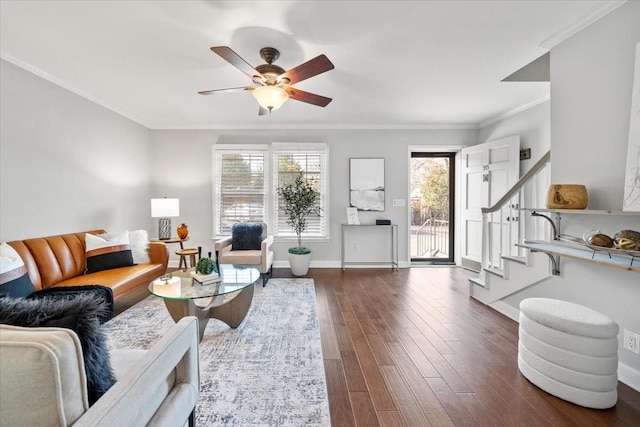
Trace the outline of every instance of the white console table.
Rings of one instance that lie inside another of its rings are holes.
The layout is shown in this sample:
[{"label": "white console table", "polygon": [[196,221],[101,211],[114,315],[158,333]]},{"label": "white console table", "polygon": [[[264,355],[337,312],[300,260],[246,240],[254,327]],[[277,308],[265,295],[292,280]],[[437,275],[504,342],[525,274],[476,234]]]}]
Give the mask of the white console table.
[{"label": "white console table", "polygon": [[390,230],[390,261],[387,262],[391,265],[392,269],[398,270],[398,238],[397,225],[393,224],[389,225],[361,224],[357,225],[353,224],[342,224],[341,233],[341,266],[343,271],[345,270],[345,266],[350,264],[352,265],[356,264],[360,265],[365,264],[377,264],[386,263],[386,261],[374,261],[370,262],[364,261],[346,261],[345,258],[346,254],[348,229],[358,227],[374,227],[380,229],[386,229]]}]

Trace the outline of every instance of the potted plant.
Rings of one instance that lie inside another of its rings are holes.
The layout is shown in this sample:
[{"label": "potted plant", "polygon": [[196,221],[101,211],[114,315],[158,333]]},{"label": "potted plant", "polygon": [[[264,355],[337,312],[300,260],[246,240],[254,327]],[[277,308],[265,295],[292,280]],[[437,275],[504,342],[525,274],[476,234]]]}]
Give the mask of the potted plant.
[{"label": "potted plant", "polygon": [[318,206],[317,201],[319,194],[314,188],[311,182],[304,178],[301,171],[293,181],[288,182],[277,188],[277,192],[282,198],[282,202],[279,209],[288,216],[287,222],[293,229],[297,236],[298,247],[289,248],[289,261],[291,269],[293,275],[299,276],[307,274],[308,269],[311,261],[311,249],[302,246],[301,239],[302,233],[307,229],[307,217],[311,215],[320,215],[322,209]]}]

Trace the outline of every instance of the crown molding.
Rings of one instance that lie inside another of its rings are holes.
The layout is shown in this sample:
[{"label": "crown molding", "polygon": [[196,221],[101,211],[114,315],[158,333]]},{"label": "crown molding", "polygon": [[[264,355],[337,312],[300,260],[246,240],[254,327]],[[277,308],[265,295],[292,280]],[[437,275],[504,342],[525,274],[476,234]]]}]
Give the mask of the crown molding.
[{"label": "crown molding", "polygon": [[17,57],[5,51],[0,51],[0,58],[14,65],[40,77],[75,94],[84,98],[94,103],[115,113],[141,125],[149,129],[151,128],[148,124],[137,118],[114,107],[101,99],[97,98],[82,91],[60,79],[52,75],[41,69],[36,67]]},{"label": "crown molding", "polygon": [[534,107],[550,100],[550,94],[543,97],[528,103],[507,111],[499,115],[486,120],[481,122],[477,124],[476,129],[480,129],[510,117]]},{"label": "crown molding", "polygon": [[595,9],[590,13],[575,23],[559,31],[542,42],[541,42],[539,46],[546,49],[551,49],[569,38],[583,29],[587,27],[612,11],[623,5],[628,0],[610,0]]},{"label": "crown molding", "polygon": [[478,127],[476,123],[437,123],[431,124],[427,123],[421,124],[388,124],[344,123],[336,124],[332,123],[302,124],[240,124],[222,123],[213,125],[209,123],[200,125],[182,126],[178,125],[172,126],[154,126],[149,128],[156,130],[476,130]]}]

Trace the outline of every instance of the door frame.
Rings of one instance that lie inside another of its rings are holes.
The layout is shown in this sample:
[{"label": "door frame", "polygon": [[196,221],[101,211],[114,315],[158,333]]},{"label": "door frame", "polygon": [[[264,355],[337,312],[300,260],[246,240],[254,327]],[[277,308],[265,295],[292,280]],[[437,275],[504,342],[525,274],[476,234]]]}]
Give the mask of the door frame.
[{"label": "door frame", "polygon": [[[470,145],[409,145],[407,148],[407,154],[406,199],[410,201],[411,187],[411,178],[410,174],[411,168],[411,152],[439,153],[447,153],[451,152],[455,153],[454,202],[454,211],[458,213],[461,207],[460,196],[460,181],[461,177],[460,172],[461,168],[460,157],[460,151],[464,148],[466,148]],[[454,253],[454,264],[460,266],[460,239],[454,239],[453,249]],[[411,222],[411,211],[410,206],[406,206],[406,220],[407,228],[405,231],[405,236],[409,235],[409,229]],[[460,236],[460,215],[456,215],[454,222],[454,236]],[[406,239],[407,262],[409,267],[412,267],[411,262],[411,244],[410,239]]]}]

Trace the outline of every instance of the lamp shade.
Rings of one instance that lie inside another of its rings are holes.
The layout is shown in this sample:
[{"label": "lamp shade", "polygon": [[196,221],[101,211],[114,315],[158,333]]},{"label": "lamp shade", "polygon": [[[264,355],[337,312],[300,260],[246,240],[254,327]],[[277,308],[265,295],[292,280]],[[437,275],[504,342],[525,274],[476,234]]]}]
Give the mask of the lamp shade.
[{"label": "lamp shade", "polygon": [[158,218],[179,217],[179,199],[175,198],[159,198],[157,199],[151,199],[151,216],[154,218]]},{"label": "lamp shade", "polygon": [[267,85],[265,86],[261,86],[253,89],[252,94],[262,107],[271,111],[279,108],[288,100],[289,95],[282,87]]}]

